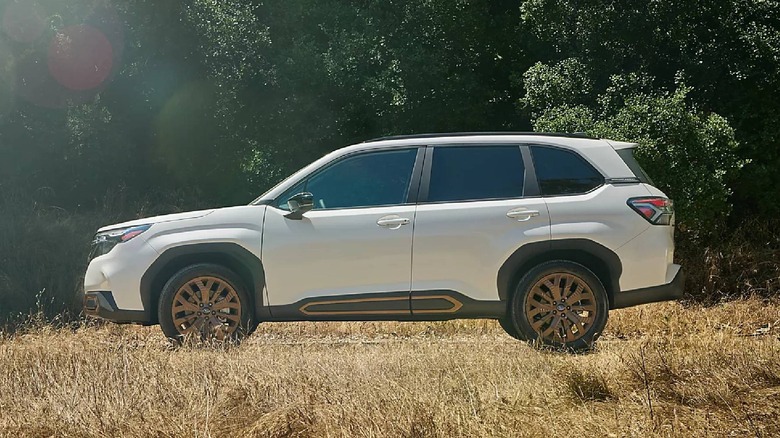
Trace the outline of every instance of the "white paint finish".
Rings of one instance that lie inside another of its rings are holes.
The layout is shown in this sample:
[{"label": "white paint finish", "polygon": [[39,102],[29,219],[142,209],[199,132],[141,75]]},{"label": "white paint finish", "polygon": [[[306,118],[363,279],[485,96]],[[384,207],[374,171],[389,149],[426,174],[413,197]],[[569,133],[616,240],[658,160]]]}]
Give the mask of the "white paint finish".
[{"label": "white paint finish", "polygon": [[620,281],[621,291],[626,291],[660,285],[669,283],[674,277],[669,278],[672,272],[675,274],[679,268],[672,262],[674,249],[673,232],[674,228],[670,226],[651,225],[645,231],[615,251],[622,263],[623,269]]},{"label": "white paint finish", "polygon": [[[267,293],[270,306],[290,304],[308,297],[360,293],[410,291],[412,234],[415,207],[411,205],[401,206],[308,211],[301,220],[292,220],[284,217],[287,212],[272,207],[268,208],[264,231],[262,257],[266,278]],[[394,229],[377,225],[379,218],[393,215],[409,219],[409,223]]]},{"label": "white paint finish", "polygon": [[666,226],[652,225],[627,205],[627,200],[632,197],[649,196],[665,196],[659,189],[646,184],[631,184],[627,185],[607,185],[583,195],[546,198],[551,220],[551,229],[552,239],[562,239],[575,238],[592,240],[616,252],[624,268],[620,280],[620,289],[624,291],[666,284],[669,271],[673,266],[674,246],[674,226]]},{"label": "white paint finish", "polygon": [[84,282],[84,292],[99,291],[112,291],[118,308],[124,310],[144,310],[140,295],[140,281],[143,275],[159,254],[141,238],[138,237],[127,242],[119,244],[110,252],[91,261],[87,269]]},{"label": "white paint finish", "polygon": [[604,140],[608,143],[616,150],[629,149],[633,149],[639,146],[637,143],[626,142],[610,140]]},{"label": "white paint finish", "polygon": [[[415,222],[413,253],[412,290],[455,290],[477,300],[498,300],[497,275],[499,268],[516,249],[525,244],[549,239],[549,216],[543,199],[537,198],[490,201],[422,204],[418,206]],[[507,217],[507,213],[520,208],[540,213],[524,221]]]},{"label": "white paint finish", "polygon": [[130,241],[119,244],[107,254],[96,258],[89,265],[85,278],[85,291],[111,291],[119,309],[126,310],[143,310],[140,294],[140,282],[143,275],[160,254],[169,249],[180,246],[202,243],[225,242],[237,243],[259,257],[261,244],[263,216],[267,206],[240,206],[207,211],[211,213],[195,212],[191,215],[183,214],[175,215],[178,220],[167,220],[169,216],[136,221],[148,224],[160,218],[164,221],[155,224],[148,230]]},{"label": "white paint finish", "polygon": [[191,219],[205,216],[216,210],[205,210],[179,213],[159,216],[140,219],[125,222],[102,227],[97,231],[99,232],[142,225],[153,224],[158,223],[175,221],[187,219]]},{"label": "white paint finish", "polygon": [[627,205],[627,200],[632,197],[649,195],[648,191],[640,184],[628,185],[604,185],[586,194],[581,195],[550,197],[546,199],[551,221],[551,235],[553,240],[562,239],[587,239],[592,240],[612,250],[616,249],[644,231],[651,225]]},{"label": "white paint finish", "polygon": [[239,206],[217,209],[211,214],[199,218],[182,221],[156,224],[140,236],[147,240],[149,244],[161,254],[167,250],[178,246],[205,243],[236,243],[260,258],[261,251],[263,219],[267,206]]}]

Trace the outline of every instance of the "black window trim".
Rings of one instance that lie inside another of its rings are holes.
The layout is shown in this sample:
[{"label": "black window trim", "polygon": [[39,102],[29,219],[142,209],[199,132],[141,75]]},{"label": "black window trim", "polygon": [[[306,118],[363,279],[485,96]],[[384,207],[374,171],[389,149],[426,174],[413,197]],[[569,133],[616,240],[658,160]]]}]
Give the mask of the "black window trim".
[{"label": "black window trim", "polygon": [[[537,182],[533,165],[526,162],[530,157],[530,149],[526,150],[529,146],[519,143],[502,143],[476,142],[474,143],[451,143],[428,145],[426,149],[424,164],[418,199],[418,205],[452,204],[459,203],[484,202],[491,201],[516,200],[539,197],[539,187]],[[525,172],[523,186],[523,195],[518,197],[485,198],[462,200],[428,201],[428,197],[430,186],[434,150],[437,148],[451,148],[454,147],[515,147],[520,148]]]},{"label": "black window trim", "polygon": [[527,147],[532,159],[532,164],[535,173],[536,164],[532,154],[531,147],[535,146],[561,150],[575,154],[578,157],[595,171],[602,179],[600,184],[585,192],[558,194],[545,195],[541,193],[541,184],[539,184],[537,177],[537,187],[542,198],[568,197],[573,196],[580,196],[589,194],[608,184],[608,180],[602,172],[578,151],[574,149],[552,144],[533,143],[529,143],[525,145]]},{"label": "black window trim", "polygon": [[270,206],[278,210],[287,211],[279,207],[278,203],[288,190],[296,186],[303,181],[307,180],[319,173],[322,172],[344,160],[361,155],[394,151],[417,149],[408,191],[406,202],[398,204],[386,204],[366,206],[319,208],[315,211],[332,211],[376,208],[400,206],[415,205],[417,202],[425,152],[427,147],[423,145],[404,145],[399,147],[392,147],[363,150],[356,151],[340,156],[303,176],[293,183],[278,196],[268,203]]}]

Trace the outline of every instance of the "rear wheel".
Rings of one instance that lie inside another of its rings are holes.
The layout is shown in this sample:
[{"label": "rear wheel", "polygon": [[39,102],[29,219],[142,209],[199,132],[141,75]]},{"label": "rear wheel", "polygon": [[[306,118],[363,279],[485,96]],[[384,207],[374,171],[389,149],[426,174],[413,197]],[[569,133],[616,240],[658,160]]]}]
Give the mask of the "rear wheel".
[{"label": "rear wheel", "polygon": [[167,337],[180,342],[186,338],[192,338],[207,341],[217,341],[236,340],[251,332],[254,327],[249,296],[239,277],[230,270],[222,266],[213,264],[198,264],[184,268],[173,276],[163,288],[158,309],[158,315],[161,328]]},{"label": "rear wheel", "polygon": [[502,317],[498,321],[500,325],[506,333],[516,339],[523,341],[527,340],[517,329],[514,324],[510,316]]},{"label": "rear wheel", "polygon": [[600,335],[606,325],[608,313],[608,299],[604,286],[595,274],[582,265],[567,261],[551,261],[539,265],[529,271],[520,281],[511,302],[509,316],[523,339],[560,349],[582,350],[589,349]]}]

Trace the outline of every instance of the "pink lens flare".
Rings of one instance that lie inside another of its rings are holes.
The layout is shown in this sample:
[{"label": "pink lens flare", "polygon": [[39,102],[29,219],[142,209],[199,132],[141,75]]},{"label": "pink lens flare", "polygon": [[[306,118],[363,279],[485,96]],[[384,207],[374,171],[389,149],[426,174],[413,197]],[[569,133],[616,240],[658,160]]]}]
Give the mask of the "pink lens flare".
[{"label": "pink lens flare", "polygon": [[114,50],[110,42],[103,32],[96,28],[88,25],[77,25],[62,29],[54,36],[49,47],[48,62],[49,72],[58,83],[71,90],[81,91],[90,90],[98,87],[104,83],[111,73],[113,65]]}]

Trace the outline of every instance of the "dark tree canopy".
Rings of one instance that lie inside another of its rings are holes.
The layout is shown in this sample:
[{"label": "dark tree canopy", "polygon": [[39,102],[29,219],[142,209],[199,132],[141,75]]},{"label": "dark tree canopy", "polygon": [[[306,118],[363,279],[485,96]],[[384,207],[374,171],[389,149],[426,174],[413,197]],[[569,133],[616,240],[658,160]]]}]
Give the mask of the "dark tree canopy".
[{"label": "dark tree canopy", "polygon": [[[593,130],[600,134],[642,141],[650,128],[660,132],[658,100],[683,93],[688,116],[706,121],[717,115],[725,130],[733,129],[735,159],[747,166],[724,163],[722,169],[709,168],[722,183],[721,195],[750,213],[775,214],[780,193],[775,170],[780,164],[780,25],[780,5],[775,1],[703,2],[663,1],[640,5],[634,2],[442,0],[420,2],[372,0],[362,2],[198,0],[186,2],[79,0],[1,1],[0,68],[0,182],[5,191],[33,192],[64,209],[99,207],[108,191],[122,190],[128,197],[141,199],[159,191],[194,192],[212,204],[243,203],[300,166],[334,148],[378,135],[422,132],[548,128]],[[632,121],[624,120],[643,97],[648,110],[634,115],[648,127],[635,129]],[[673,148],[687,149],[690,137],[669,136]],[[698,203],[694,192],[682,205]],[[560,118],[576,118],[578,123],[564,123]],[[628,85],[622,78],[643,78]]]}]

